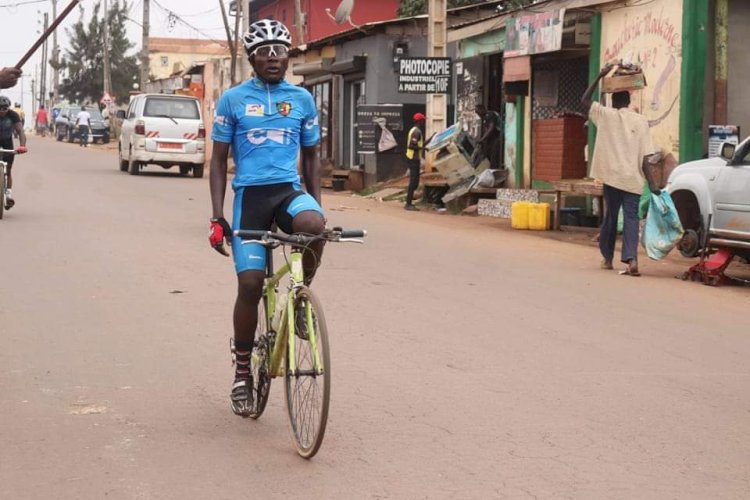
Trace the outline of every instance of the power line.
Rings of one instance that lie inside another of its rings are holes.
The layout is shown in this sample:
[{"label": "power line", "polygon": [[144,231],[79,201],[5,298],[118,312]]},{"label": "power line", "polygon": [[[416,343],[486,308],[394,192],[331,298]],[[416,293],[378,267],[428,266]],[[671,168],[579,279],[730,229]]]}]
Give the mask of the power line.
[{"label": "power line", "polygon": [[49,1],[47,0],[24,0],[26,1],[21,1],[13,3],[5,4],[0,4],[0,8],[13,8],[26,5],[40,3],[46,3]]},{"label": "power line", "polygon": [[157,0],[152,0],[154,4],[165,12],[168,16],[168,22],[172,27],[174,24],[174,22],[178,21],[202,35],[208,39],[223,46],[227,46],[226,41],[221,41],[214,38],[209,34],[201,30],[185,20],[180,16],[169,9],[160,4]]}]

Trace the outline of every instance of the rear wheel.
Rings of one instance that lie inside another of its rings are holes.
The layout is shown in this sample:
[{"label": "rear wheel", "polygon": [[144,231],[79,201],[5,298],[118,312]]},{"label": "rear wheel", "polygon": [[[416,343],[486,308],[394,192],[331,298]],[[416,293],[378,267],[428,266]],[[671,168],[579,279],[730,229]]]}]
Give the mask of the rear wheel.
[{"label": "rear wheel", "polygon": [[139,175],[140,171],[140,162],[135,161],[132,157],[132,155],[133,154],[129,155],[128,167],[128,171],[130,175]]},{"label": "rear wheel", "polygon": [[321,303],[309,288],[303,287],[297,291],[295,299],[295,317],[289,320],[294,323],[294,370],[292,366],[289,350],[286,356],[285,382],[287,407],[293,439],[298,453],[305,458],[311,458],[316,454],[322,442],[325,432],[329,406],[331,375],[331,367],[327,329]]},{"label": "rear wheel", "polygon": [[259,303],[258,310],[258,320],[251,359],[251,367],[253,378],[253,402],[249,416],[254,419],[258,419],[263,413],[267,403],[270,391],[271,380],[270,371],[270,361],[271,341],[267,327],[267,323],[265,309],[265,299]]},{"label": "rear wheel", "polygon": [[66,139],[68,143],[72,143],[74,142],[74,138],[71,130],[68,128],[66,132]]},{"label": "rear wheel", "polygon": [[63,138],[62,134],[60,132],[59,126],[55,131],[56,140],[59,142],[61,142]]},{"label": "rear wheel", "polygon": [[122,154],[122,150],[120,146],[118,153],[118,157],[119,167],[120,171],[125,172],[127,172],[129,167],[129,162],[123,158]]},{"label": "rear wheel", "polygon": [[193,176],[195,178],[202,178],[203,176],[204,171],[204,167],[202,164],[197,166],[197,164],[192,166]]},{"label": "rear wheel", "polygon": [[189,174],[191,170],[191,167],[188,165],[180,165],[179,167],[180,175],[185,176]]}]

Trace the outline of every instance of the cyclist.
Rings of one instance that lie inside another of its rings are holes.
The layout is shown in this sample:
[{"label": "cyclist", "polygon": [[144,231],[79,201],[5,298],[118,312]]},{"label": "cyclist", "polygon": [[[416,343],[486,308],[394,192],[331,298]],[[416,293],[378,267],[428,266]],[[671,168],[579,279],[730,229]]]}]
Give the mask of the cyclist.
[{"label": "cyclist", "polygon": [[[320,141],[320,128],[314,100],[306,89],[292,85],[285,81],[291,37],[289,30],[277,20],[263,19],[253,23],[243,37],[244,46],[256,76],[225,92],[218,101],[212,134],[213,146],[210,175],[210,184],[213,215],[210,222],[209,242],[214,249],[228,257],[224,241],[231,246],[238,282],[238,290],[233,317],[236,364],[234,381],[231,392],[231,406],[234,413],[243,416],[248,414],[252,400],[252,376],[250,370],[250,359],[258,317],[258,304],[261,298],[266,260],[265,249],[259,244],[232,237],[232,229],[270,230],[274,223],[286,233],[322,234],[325,222],[320,202],[320,167],[317,148]],[[224,203],[227,180],[227,159],[230,146],[237,167],[232,183],[234,195],[232,227],[224,217]],[[305,252],[302,261],[306,276],[311,279],[320,261],[323,245],[322,241]],[[307,192],[302,191],[297,166],[301,150],[302,176]]]},{"label": "cyclist", "polygon": [[[20,117],[14,110],[10,109],[11,103],[9,99],[4,96],[0,96],[0,149],[14,149],[13,138],[14,132],[19,138],[20,147],[16,151],[21,154],[27,152],[26,143],[26,137]],[[5,192],[5,209],[9,209],[13,207],[15,202],[12,196],[12,186],[13,182],[11,172],[14,159],[14,155],[8,154],[3,154],[1,160],[7,163],[7,184]]]}]

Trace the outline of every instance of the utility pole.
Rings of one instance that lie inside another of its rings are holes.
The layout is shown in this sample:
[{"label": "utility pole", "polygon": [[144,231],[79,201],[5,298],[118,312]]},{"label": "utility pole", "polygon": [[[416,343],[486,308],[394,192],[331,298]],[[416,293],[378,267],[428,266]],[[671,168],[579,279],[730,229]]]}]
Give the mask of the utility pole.
[{"label": "utility pole", "polygon": [[301,0],[295,0],[295,22],[297,34],[297,46],[304,45],[304,17],[302,11],[301,4]]},{"label": "utility pole", "polygon": [[[235,54],[232,61],[231,76],[231,81],[233,86],[238,80],[242,81],[244,77],[237,78],[237,48],[239,44],[240,30],[240,24],[243,17],[244,10],[242,8],[243,0],[235,0],[235,27],[232,53]],[[244,73],[240,72],[242,76]]]},{"label": "utility pole", "polygon": [[103,36],[104,40],[103,61],[103,86],[104,94],[111,95],[112,88],[111,87],[111,70],[109,44],[109,26],[108,4],[107,0],[104,0],[104,15]]},{"label": "utility pole", "polygon": [[150,72],[149,54],[149,28],[150,24],[149,20],[150,16],[150,0],[143,0],[143,30],[141,62],[140,91],[144,91],[145,85],[148,81]]},{"label": "utility pole", "polygon": [[[249,75],[251,70],[248,58],[247,58],[243,48],[243,51],[238,55],[240,72],[239,77],[239,81],[243,81]],[[249,28],[250,11],[249,4],[247,9],[240,9],[239,12],[241,13],[242,23],[242,33],[246,32]],[[238,4],[241,4],[247,0],[237,0]]]},{"label": "utility pole", "polygon": [[[447,25],[447,11],[446,0],[428,0],[428,57],[446,57]],[[428,94],[426,97],[426,112],[427,116],[426,127],[426,137],[430,137],[434,133],[442,131],[446,128],[447,94]]]},{"label": "utility pole", "polygon": [[[46,39],[43,44],[41,67],[41,73],[39,101],[40,106],[46,104],[46,95],[47,87],[46,89],[47,79],[47,49],[48,47]],[[48,17],[48,13],[44,12],[44,33],[47,29],[49,20]]]},{"label": "utility pole", "polygon": [[[53,69],[53,101],[50,107],[52,107],[57,104],[59,97],[59,48],[57,38],[57,32],[56,28],[53,32],[53,49],[52,62],[54,66]],[[53,20],[57,19],[57,0],[52,0],[52,14]]]},{"label": "utility pole", "polygon": [[232,85],[236,84],[235,83],[236,66],[237,58],[237,44],[233,43],[233,39],[231,31],[225,6],[224,5],[223,0],[217,0],[219,1],[222,17],[226,33],[227,41],[230,47],[231,61],[231,76],[230,76]]}]

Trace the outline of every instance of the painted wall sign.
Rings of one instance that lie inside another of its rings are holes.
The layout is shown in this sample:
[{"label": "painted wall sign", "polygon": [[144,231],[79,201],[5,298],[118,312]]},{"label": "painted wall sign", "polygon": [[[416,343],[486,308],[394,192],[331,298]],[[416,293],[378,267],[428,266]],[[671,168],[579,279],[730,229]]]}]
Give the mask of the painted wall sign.
[{"label": "painted wall sign", "polygon": [[640,64],[644,71],[648,85],[644,90],[633,93],[631,105],[649,119],[653,141],[665,154],[668,167],[677,165],[679,157],[679,124],[682,53],[682,0],[655,0],[649,3],[604,12],[602,18],[602,65],[608,62],[622,60]]},{"label": "painted wall sign", "polygon": [[512,57],[556,51],[561,50],[563,24],[565,13],[565,7],[547,12],[509,17],[506,23],[506,40],[504,57]]},{"label": "painted wall sign", "polygon": [[403,106],[399,104],[380,104],[376,105],[357,105],[356,116],[358,134],[357,139],[357,154],[372,154],[378,152],[378,145],[382,135],[381,128],[376,120],[382,122],[385,128],[395,135],[404,130],[403,110]]},{"label": "painted wall sign", "polygon": [[412,57],[399,59],[398,92],[403,93],[432,94],[448,94],[451,90],[451,85],[452,63],[450,58],[432,58],[426,57],[422,58]]}]

